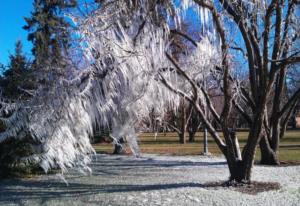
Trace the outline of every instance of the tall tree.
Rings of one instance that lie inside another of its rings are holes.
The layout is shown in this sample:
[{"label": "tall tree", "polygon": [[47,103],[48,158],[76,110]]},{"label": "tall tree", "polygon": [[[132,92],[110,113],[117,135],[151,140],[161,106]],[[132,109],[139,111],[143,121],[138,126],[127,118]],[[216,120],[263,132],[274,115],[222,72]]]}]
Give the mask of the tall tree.
[{"label": "tall tree", "polygon": [[[249,64],[249,73],[250,89],[246,91],[245,87],[241,89],[243,98],[247,107],[252,109],[250,113],[254,117],[258,110],[258,104],[265,105],[261,112],[264,112],[262,132],[260,141],[261,157],[261,163],[266,164],[280,164],[277,156],[280,138],[284,136],[287,124],[300,97],[300,87],[296,88],[291,94],[287,95],[287,83],[287,75],[290,69],[300,63],[299,50],[299,26],[297,22],[299,15],[296,11],[299,6],[299,1],[274,0],[267,3],[264,9],[262,4],[257,6],[257,11],[250,14],[250,10],[245,3],[240,5],[227,1],[223,1],[227,11],[237,21],[239,13],[248,18],[242,21],[250,25],[238,25],[245,44],[245,48],[235,48],[247,55],[247,60]],[[253,118],[246,111],[245,107],[242,112],[252,127],[258,123],[250,119]]]},{"label": "tall tree", "polygon": [[63,10],[69,8],[76,7],[76,0],[34,0],[34,10],[31,14],[31,18],[24,18],[27,24],[23,28],[28,31],[29,31],[28,40],[33,43],[33,47],[32,52],[35,57],[34,65],[40,65],[44,67],[50,64],[60,65],[59,66],[63,65],[63,56],[66,55],[68,49],[70,45],[70,33],[69,29],[70,24],[63,15]]}]

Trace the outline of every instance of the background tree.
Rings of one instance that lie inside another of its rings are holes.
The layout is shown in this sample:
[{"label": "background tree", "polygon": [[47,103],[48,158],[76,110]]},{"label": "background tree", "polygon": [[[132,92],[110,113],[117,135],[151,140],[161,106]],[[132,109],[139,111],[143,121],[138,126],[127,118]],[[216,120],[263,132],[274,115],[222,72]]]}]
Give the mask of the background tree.
[{"label": "background tree", "polygon": [[175,108],[169,107],[167,108],[163,118],[163,124],[167,126],[171,130],[176,132],[179,138],[179,143],[184,144],[186,143],[187,136],[186,138],[188,123],[190,122],[190,118],[191,116],[189,110],[188,112],[187,102],[182,98],[178,107],[179,108]]},{"label": "background tree", "polygon": [[30,68],[30,64],[23,53],[22,49],[22,45],[21,41],[17,41],[15,45],[15,49],[14,54],[9,55],[9,60],[10,60],[9,64],[7,67],[6,71],[4,71],[3,75],[0,80],[0,87],[1,85],[3,95],[7,98],[9,98],[15,100],[19,98],[25,97],[29,95],[28,94],[25,90],[31,89],[33,85],[30,79],[31,72]]},{"label": "background tree", "polygon": [[[186,135],[189,134],[189,142],[195,142],[195,133],[199,130],[200,124],[199,119],[197,114],[196,116],[192,105],[183,98],[181,97],[180,103],[177,109],[170,107],[168,112],[167,119],[165,117],[164,122],[168,125],[178,134],[180,143],[185,144],[187,139]],[[193,28],[193,23],[189,22],[185,19],[180,22],[177,29],[173,28],[170,33],[170,52],[173,58],[178,61],[183,56],[187,53],[192,51],[194,48],[193,43],[185,38],[187,38],[191,36],[193,39],[198,40],[196,33]],[[181,82],[181,87],[184,88],[186,83],[184,79],[180,78],[177,80]]]},{"label": "background tree", "polygon": [[187,127],[187,131],[189,135],[189,142],[195,142],[195,138],[196,132],[198,132],[201,126],[201,120],[195,111],[192,105],[190,105],[189,109],[188,109],[190,117],[188,123]]},{"label": "background tree", "polygon": [[27,24],[23,28],[29,32],[28,36],[28,40],[33,43],[32,55],[33,54],[35,58],[33,63],[35,67],[40,66],[45,68],[47,65],[54,64],[62,67],[65,63],[63,57],[66,57],[70,46],[71,35],[69,30],[70,24],[63,15],[62,11],[66,9],[76,7],[76,0],[34,0],[34,8],[30,18],[24,18]]}]

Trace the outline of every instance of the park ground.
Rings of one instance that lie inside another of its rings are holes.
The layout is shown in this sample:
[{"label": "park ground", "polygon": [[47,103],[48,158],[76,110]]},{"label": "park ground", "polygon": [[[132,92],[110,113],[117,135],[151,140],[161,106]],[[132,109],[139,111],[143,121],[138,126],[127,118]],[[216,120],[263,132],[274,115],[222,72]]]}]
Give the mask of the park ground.
[{"label": "park ground", "polygon": [[261,205],[266,206],[276,205],[295,206],[300,204],[300,166],[274,167],[267,167],[258,165],[254,166],[252,178],[254,181],[275,183],[280,186],[274,190],[267,191],[269,188],[265,188],[256,194],[251,189],[245,192],[237,190],[236,188],[216,186],[212,183],[226,181],[229,175],[227,166],[224,159],[219,157],[195,156],[178,156],[156,155],[144,154],[141,158],[125,155],[121,156],[115,155],[99,154],[94,157],[93,163],[91,165],[93,172],[91,175],[82,175],[77,171],[73,170],[64,175],[65,181],[57,175],[43,175],[30,178],[16,179],[8,179],[0,182],[0,205],[20,205],[24,206],[51,205],[64,205],[127,206],[135,206],[174,205],[183,206],[220,205],[224,206],[231,205],[253,205],[257,206]]},{"label": "park ground", "polygon": [[[139,135],[139,142],[140,148],[142,153],[147,154],[179,155],[201,155],[203,152],[203,133],[197,132],[195,138],[196,141],[192,143],[180,144],[178,136],[176,133],[158,133],[155,138],[155,133],[143,133]],[[285,135],[280,141],[279,156],[280,161],[284,164],[300,164],[300,130],[288,130]],[[104,153],[111,154],[113,151],[113,147],[111,143],[101,143],[97,144],[94,144],[94,149],[95,147],[97,153]],[[213,156],[217,156],[222,155],[220,151],[212,138],[208,134],[208,150]],[[241,148],[245,145],[248,133],[247,131],[243,131],[237,133],[240,143]],[[258,161],[260,156],[260,152],[258,149],[256,155],[256,160]],[[130,153],[129,149],[126,150]]]},{"label": "park ground", "polygon": [[[196,143],[179,144],[175,133],[159,134],[155,137],[153,133],[140,134],[139,141],[142,154],[139,158],[130,155],[110,155],[113,149],[112,143],[95,144],[94,146],[98,154],[93,156],[91,166],[92,174],[83,174],[76,170],[72,170],[63,175],[59,174],[37,175],[25,178],[5,179],[0,181],[0,205],[20,205],[24,206],[51,205],[70,205],[131,206],[176,205],[180,206],[219,205],[225,206],[230,205],[259,205],[268,206],[275,205],[296,206],[300,204],[300,131],[289,131],[281,141],[279,154],[281,161],[285,162],[284,166],[265,166],[256,164],[253,169],[252,178],[254,182],[264,183],[264,187],[256,188],[249,186],[243,188],[223,187],[221,184],[228,180],[229,174],[226,162],[209,136],[209,152],[213,153],[210,157],[201,155],[203,149],[201,133],[196,134]],[[245,143],[247,132],[238,132],[241,142],[241,148]]]}]

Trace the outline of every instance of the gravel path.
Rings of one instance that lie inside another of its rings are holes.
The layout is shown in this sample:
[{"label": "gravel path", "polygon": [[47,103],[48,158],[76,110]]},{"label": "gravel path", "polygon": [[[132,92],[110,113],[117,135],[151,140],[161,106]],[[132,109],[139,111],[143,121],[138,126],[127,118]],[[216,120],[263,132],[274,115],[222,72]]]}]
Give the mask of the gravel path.
[{"label": "gravel path", "polygon": [[133,157],[125,156],[98,155],[92,165],[93,173],[91,176],[84,176],[74,171],[64,176],[69,184],[69,187],[64,183],[61,178],[55,175],[43,175],[33,179],[11,180],[4,180],[0,182],[0,205],[89,205],[140,205],[144,206],[161,205],[223,205],[286,205],[300,205],[300,166],[281,167],[277,168],[271,167],[255,166],[253,173],[253,180],[260,181],[280,182],[282,188],[278,191],[263,192],[256,195],[249,195],[234,191],[228,188],[208,188],[203,185],[207,182],[226,180],[229,175],[227,167],[223,159],[197,156],[185,156],[181,157],[149,155],[145,155],[141,158],[137,159]]}]

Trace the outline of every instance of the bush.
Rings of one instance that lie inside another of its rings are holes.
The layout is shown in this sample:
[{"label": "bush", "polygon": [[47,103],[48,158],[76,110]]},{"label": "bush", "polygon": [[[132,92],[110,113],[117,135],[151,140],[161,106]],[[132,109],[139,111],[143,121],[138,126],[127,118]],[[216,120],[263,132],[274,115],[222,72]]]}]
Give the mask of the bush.
[{"label": "bush", "polygon": [[15,176],[19,177],[20,176],[24,176],[32,174],[39,173],[42,171],[37,162],[29,162],[23,161],[22,157],[31,156],[33,153],[30,141],[29,143],[29,138],[24,138],[26,139],[20,140],[11,139],[6,141],[5,141],[0,144],[0,177],[8,177]]}]

